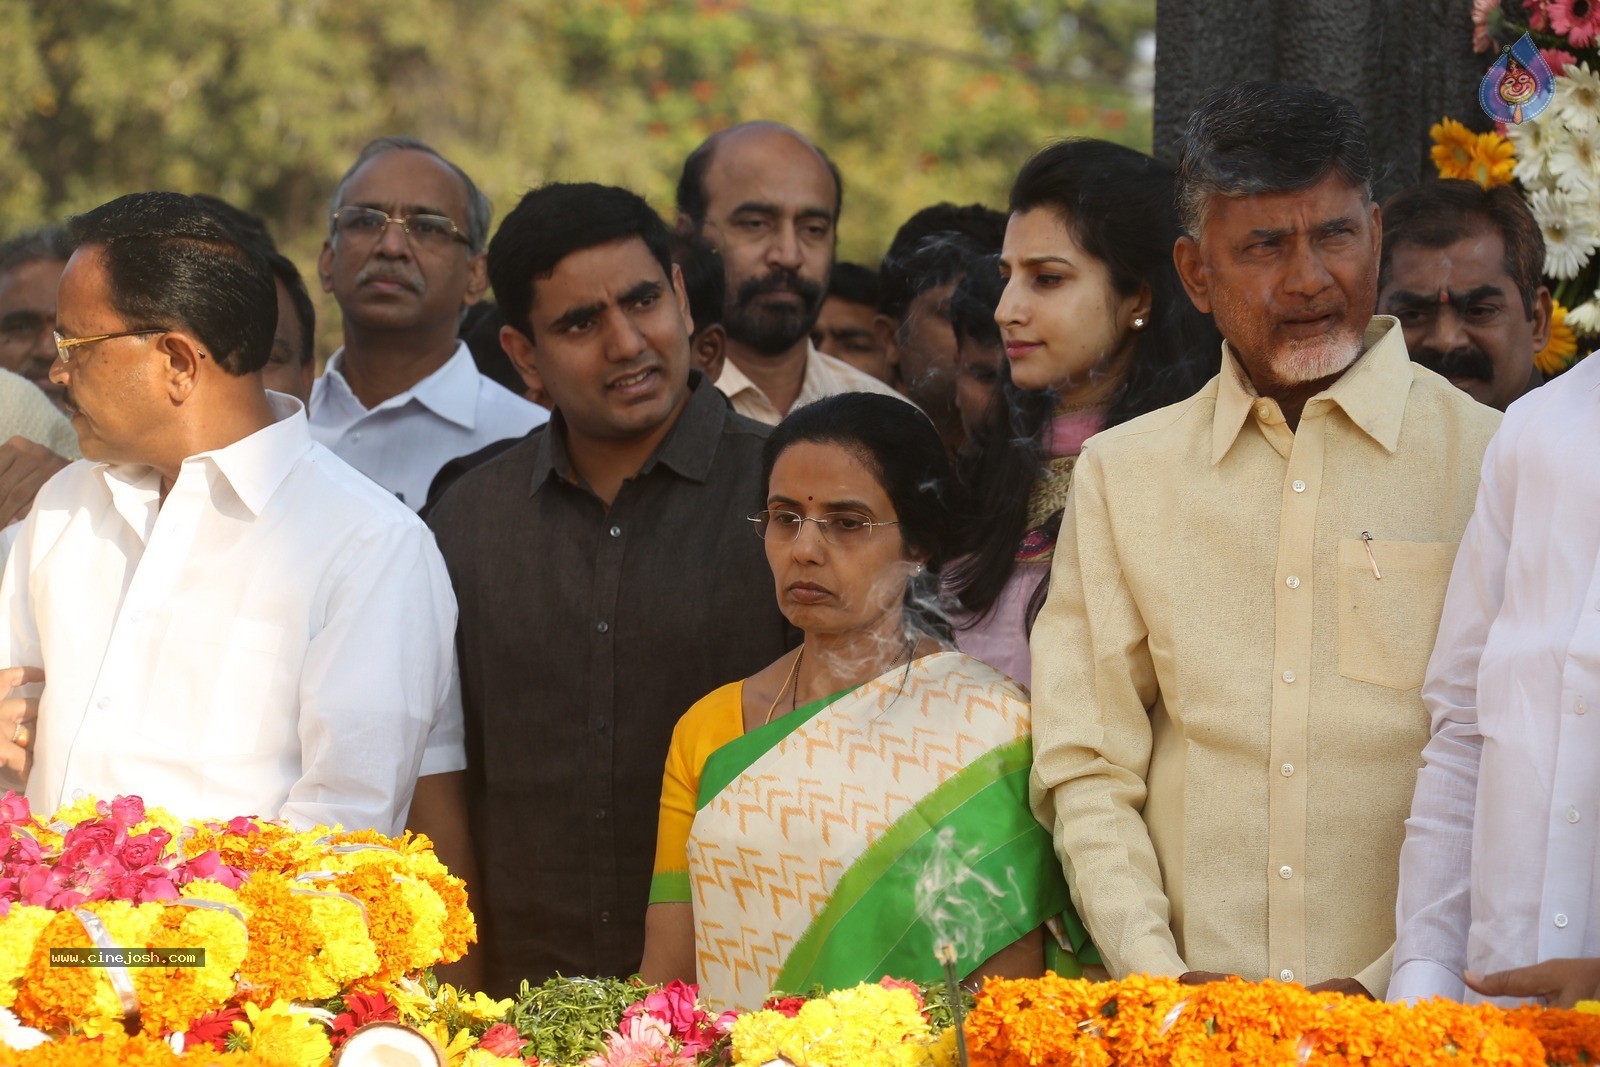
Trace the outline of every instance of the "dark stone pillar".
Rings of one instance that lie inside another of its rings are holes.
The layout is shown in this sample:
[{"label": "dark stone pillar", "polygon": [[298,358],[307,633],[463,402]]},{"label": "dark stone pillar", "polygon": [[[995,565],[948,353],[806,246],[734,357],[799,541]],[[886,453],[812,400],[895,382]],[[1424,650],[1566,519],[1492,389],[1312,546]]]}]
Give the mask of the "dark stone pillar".
[{"label": "dark stone pillar", "polygon": [[1472,52],[1471,0],[1157,0],[1157,49],[1153,146],[1156,156],[1175,165],[1178,139],[1189,115],[1211,90],[1240,81],[1262,79],[1313,86],[1353,101],[1367,123],[1377,179],[1374,192],[1380,200],[1400,188],[1435,174],[1429,155],[1428,128],[1446,114],[1480,130],[1490,128],[1477,103],[1477,85],[1495,55]]}]

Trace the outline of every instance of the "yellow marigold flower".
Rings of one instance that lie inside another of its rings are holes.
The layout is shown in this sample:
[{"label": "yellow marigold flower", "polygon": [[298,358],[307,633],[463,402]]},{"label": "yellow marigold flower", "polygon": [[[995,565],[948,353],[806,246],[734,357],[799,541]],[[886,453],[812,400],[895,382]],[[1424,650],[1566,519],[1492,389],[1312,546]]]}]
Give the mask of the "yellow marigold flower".
[{"label": "yellow marigold flower", "polygon": [[1511,183],[1516,162],[1514,149],[1509,140],[1496,132],[1476,134],[1454,119],[1446,118],[1431,128],[1430,135],[1434,143],[1430,154],[1441,178],[1472,180],[1486,188]]},{"label": "yellow marigold flower", "polygon": [[[24,970],[14,1007],[18,1018],[26,1025],[45,1030],[71,1030],[82,1033],[120,1032],[125,1007],[104,970],[97,967],[55,967],[50,964],[50,949],[96,947],[79,918],[71,911],[56,913],[37,938],[35,948]],[[98,917],[105,927],[113,945],[125,947],[142,947],[161,910],[160,905],[135,905],[121,901],[98,901],[81,906]]]},{"label": "yellow marigold flower", "polygon": [[235,1023],[235,1031],[253,1052],[265,1060],[286,1067],[322,1067],[329,1060],[332,1050],[326,1027],[312,1016],[288,1003],[277,1001],[265,1009],[252,1002],[244,1005],[249,1021]]},{"label": "yellow marigold flower", "polygon": [[1579,1001],[1575,1006],[1573,1010],[1579,1013],[1588,1014],[1600,1015],[1600,1001],[1592,1000]]},{"label": "yellow marigold flower", "polygon": [[1552,309],[1551,328],[1549,340],[1543,349],[1535,355],[1535,364],[1542,373],[1548,377],[1561,373],[1572,365],[1578,350],[1576,334],[1566,323],[1567,311],[1559,302],[1554,302]]},{"label": "yellow marigold flower", "polygon": [[430,967],[440,962],[444,938],[443,928],[446,917],[446,905],[426,882],[395,873],[394,866],[388,863],[371,863],[337,875],[332,887],[358,898],[366,908],[367,922],[381,966],[361,983],[366,990],[384,988],[405,974]]},{"label": "yellow marigold flower", "polygon": [[139,1001],[142,1025],[147,1031],[184,1030],[196,1017],[221,1008],[236,992],[235,974],[246,956],[248,941],[247,927],[242,918],[226,911],[181,905],[165,905],[165,911],[148,942],[150,948],[204,948],[205,966],[146,967],[131,972]]},{"label": "yellow marigold flower", "polygon": [[460,1062],[462,1067],[521,1067],[523,1061],[515,1058],[500,1057],[481,1048],[472,1048],[465,1053]]},{"label": "yellow marigold flower", "polygon": [[918,1047],[929,1040],[928,1026],[909,991],[872,984],[835,992],[807,1002],[792,1019],[774,1011],[759,1011],[740,1016],[733,1026],[733,1060],[736,1065],[756,1065],[780,1058],[799,1067],[830,1067],[839,1063],[858,1067],[910,1067],[917,1062]]},{"label": "yellow marigold flower", "polygon": [[55,912],[43,907],[14,904],[1,922],[4,934],[0,938],[0,1007],[10,1008],[14,1003],[26,969],[40,935],[56,916]]}]

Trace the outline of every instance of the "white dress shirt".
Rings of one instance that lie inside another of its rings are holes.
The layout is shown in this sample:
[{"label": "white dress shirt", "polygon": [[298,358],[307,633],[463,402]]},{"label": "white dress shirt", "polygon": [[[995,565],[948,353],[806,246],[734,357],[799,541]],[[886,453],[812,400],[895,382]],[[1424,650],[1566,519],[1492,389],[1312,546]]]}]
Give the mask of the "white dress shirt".
[{"label": "white dress shirt", "polygon": [[[808,339],[806,362],[801,390],[790,410],[794,410],[825,397],[850,392],[863,392],[889,395],[912,405],[910,400],[887,384],[841,360],[820,351]],[[779,412],[758,386],[729,359],[714,384],[726,396],[737,413],[770,425],[777,425],[788,412]]]},{"label": "white dress shirt", "polygon": [[43,667],[45,677],[28,799],[44,815],[80,794],[137,794],[183,818],[282,817],[302,828],[335,823],[393,833],[402,829],[430,735],[432,771],[465,767],[460,719],[446,720],[457,606],[432,535],[415,515],[311,439],[299,401],[271,392],[277,422],[230,446],[187,458],[163,503],[158,471],[142,466],[75,462],[45,484],[23,526],[0,581],[0,615],[7,665]]},{"label": "white dress shirt", "polygon": [[1560,957],[1600,957],[1600,622],[1600,478],[1593,461],[1600,452],[1600,359],[1591,358],[1512,405],[1486,453],[1476,505],[1456,559],[1422,696],[1432,723],[1401,857],[1392,999],[1468,996],[1462,971],[1489,973]]},{"label": "white dress shirt", "polygon": [[314,382],[309,408],[312,438],[389,491],[414,511],[425,505],[428,489],[438,471],[451,460],[474,452],[496,441],[523,436],[549,419],[547,410],[516,395],[480,373],[465,343],[459,343],[456,352],[443,366],[408,390],[368,410],[354,394],[341,371],[343,348],[333,354],[324,374]]}]

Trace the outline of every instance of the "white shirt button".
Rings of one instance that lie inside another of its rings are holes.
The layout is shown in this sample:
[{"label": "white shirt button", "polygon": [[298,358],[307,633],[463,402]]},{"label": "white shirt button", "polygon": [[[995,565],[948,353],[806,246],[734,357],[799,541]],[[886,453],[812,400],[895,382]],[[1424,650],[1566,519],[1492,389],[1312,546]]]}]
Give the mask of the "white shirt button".
[{"label": "white shirt button", "polygon": [[1302,480],[1295,480],[1292,484],[1293,491],[1297,493],[1303,493],[1306,488],[1306,483]]},{"label": "white shirt button", "polygon": [[1554,916],[1553,921],[1554,925],[1558,928],[1564,929],[1568,924],[1568,917],[1564,914],[1559,913]]},{"label": "white shirt button", "polygon": [[361,439],[362,434],[358,431],[351,434],[351,438],[352,443],[359,443]]},{"label": "white shirt button", "polygon": [[1566,815],[1567,821],[1574,824],[1578,823],[1581,817],[1579,811],[1575,808],[1569,808]]},{"label": "white shirt button", "polygon": [[1291,575],[1286,578],[1286,585],[1291,589],[1298,589],[1301,583],[1298,577],[1299,576]]},{"label": "white shirt button", "polygon": [[1282,680],[1286,683],[1293,683],[1296,678],[1295,672],[1291,670],[1285,670],[1282,675]]},{"label": "white shirt button", "polygon": [[1291,777],[1294,772],[1294,766],[1290,763],[1284,763],[1279,770],[1283,777]]},{"label": "white shirt button", "polygon": [[103,710],[109,708],[111,704],[111,700],[107,697],[101,697],[97,702],[97,707]]},{"label": "white shirt button", "polygon": [[620,526],[613,525],[609,530],[609,535],[613,538],[617,538],[621,536],[622,530]]},{"label": "white shirt button", "polygon": [[1255,408],[1257,416],[1263,419],[1267,418],[1271,411],[1271,406],[1268,400],[1262,399],[1256,402]]},{"label": "white shirt button", "polygon": [[1292,878],[1293,874],[1293,870],[1291,866],[1285,865],[1280,867],[1278,873],[1281,878],[1287,880]]},{"label": "white shirt button", "polygon": [[1574,712],[1579,715],[1585,714],[1587,709],[1586,702],[1584,698],[1580,696],[1574,701]]},{"label": "white shirt button", "polygon": [[1279,976],[1281,981],[1286,983],[1294,981],[1294,975],[1292,970],[1286,968],[1281,970]]}]

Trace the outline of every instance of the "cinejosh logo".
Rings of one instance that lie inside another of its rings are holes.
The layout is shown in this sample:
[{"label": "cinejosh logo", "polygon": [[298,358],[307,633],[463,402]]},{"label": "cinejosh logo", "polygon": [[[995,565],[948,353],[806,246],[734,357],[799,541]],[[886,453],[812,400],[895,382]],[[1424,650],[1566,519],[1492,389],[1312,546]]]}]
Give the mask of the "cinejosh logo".
[{"label": "cinejosh logo", "polygon": [[121,948],[65,947],[49,949],[50,967],[205,967],[205,949],[173,947],[163,948]]}]

